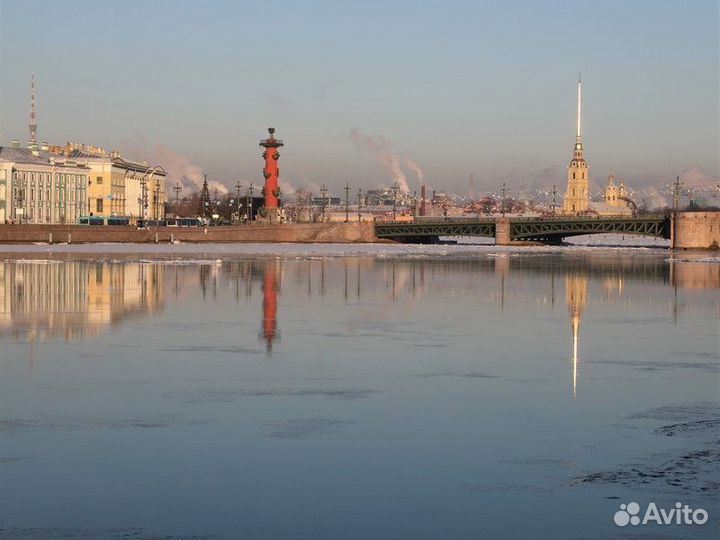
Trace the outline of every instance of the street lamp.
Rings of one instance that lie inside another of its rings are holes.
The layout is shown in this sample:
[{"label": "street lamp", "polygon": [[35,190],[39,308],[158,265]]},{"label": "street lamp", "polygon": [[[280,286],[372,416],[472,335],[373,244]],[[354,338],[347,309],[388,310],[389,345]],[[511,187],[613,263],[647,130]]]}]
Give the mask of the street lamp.
[{"label": "street lamp", "polygon": [[254,190],[254,188],[252,182],[251,182],[247,191],[247,220],[248,222],[252,221],[252,202],[253,204],[252,198]]},{"label": "street lamp", "polygon": [[506,184],[504,181],[503,185],[501,193],[502,193],[501,204],[501,212],[503,217],[505,216],[506,210],[506,197],[507,193]]},{"label": "street lamp", "polygon": [[345,222],[347,223],[349,220],[349,200],[350,184],[346,182],[346,185],[344,189],[345,193]]},{"label": "street lamp", "polygon": [[[140,179],[142,198],[142,208],[143,220],[146,221],[147,217],[149,190],[148,185],[152,180],[154,175],[160,172],[167,176],[167,174],[164,168],[160,166],[154,166],[145,170],[145,174]],[[154,190],[157,194],[157,198],[159,199],[160,187],[159,183],[157,180]],[[155,219],[159,219],[158,201],[156,199],[155,212],[156,212]]]},{"label": "street lamp", "polygon": [[328,190],[324,184],[323,184],[320,190],[322,198],[321,201],[322,220],[324,223],[325,219],[325,212],[327,201],[326,197],[327,195]]},{"label": "street lamp", "polygon": [[684,183],[680,182],[679,175],[674,183],[671,187],[671,191],[673,196],[673,202],[674,212],[677,213],[679,209],[680,196],[682,191],[685,186]]},{"label": "street lamp", "polygon": [[361,220],[361,216],[362,200],[362,190],[358,188],[358,221],[360,224]]},{"label": "street lamp", "polygon": [[399,187],[397,183],[398,182],[395,182],[392,187],[393,199],[393,221],[397,220],[396,219],[397,205],[397,195]]},{"label": "street lamp", "polygon": [[181,193],[183,189],[179,181],[176,181],[176,185],[172,188],[175,193],[175,214],[176,218],[178,215],[179,197],[180,191]]},{"label": "street lamp", "polygon": [[237,220],[239,223],[240,219],[240,211],[241,191],[242,185],[239,180],[235,185],[237,196]]}]

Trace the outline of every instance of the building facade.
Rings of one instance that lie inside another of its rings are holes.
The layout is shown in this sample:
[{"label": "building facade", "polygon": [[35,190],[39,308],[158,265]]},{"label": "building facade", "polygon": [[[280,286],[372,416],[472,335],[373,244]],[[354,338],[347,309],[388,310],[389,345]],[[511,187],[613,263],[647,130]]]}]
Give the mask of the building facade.
[{"label": "building facade", "polygon": [[614,175],[610,174],[608,177],[608,183],[605,190],[604,199],[605,203],[611,206],[622,207],[626,207],[628,194],[623,180],[621,177],[619,185],[616,185],[614,181]]},{"label": "building facade", "polygon": [[165,218],[166,188],[166,178],[167,174],[163,168],[158,166],[152,167],[147,164],[124,159],[118,151],[106,152],[102,147],[69,142],[62,146],[54,146],[50,148],[54,154],[85,160],[92,171],[88,188],[89,208],[89,215],[98,216],[123,216],[135,219],[141,218],[154,220]]},{"label": "building facade", "polygon": [[48,152],[47,145],[39,146],[33,143],[29,148],[21,148],[16,140],[11,147],[0,147],[0,223],[54,224],[67,223],[76,223],[79,217],[87,214],[87,191],[90,175],[90,170],[86,163],[80,160],[56,156]]}]

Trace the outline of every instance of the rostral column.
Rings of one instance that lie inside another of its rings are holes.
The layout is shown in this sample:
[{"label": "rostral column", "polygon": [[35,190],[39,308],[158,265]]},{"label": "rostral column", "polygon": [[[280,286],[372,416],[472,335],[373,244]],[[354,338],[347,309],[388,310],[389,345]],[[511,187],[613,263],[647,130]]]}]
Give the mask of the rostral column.
[{"label": "rostral column", "polygon": [[264,187],[262,193],[264,197],[264,208],[260,209],[259,213],[261,218],[271,221],[279,221],[278,203],[278,199],[280,195],[279,182],[279,169],[278,162],[280,155],[277,149],[283,145],[283,141],[274,138],[275,129],[271,126],[268,130],[270,137],[267,139],[261,140],[259,145],[265,148],[262,156],[265,160],[265,165],[263,169],[263,174],[265,181]]}]

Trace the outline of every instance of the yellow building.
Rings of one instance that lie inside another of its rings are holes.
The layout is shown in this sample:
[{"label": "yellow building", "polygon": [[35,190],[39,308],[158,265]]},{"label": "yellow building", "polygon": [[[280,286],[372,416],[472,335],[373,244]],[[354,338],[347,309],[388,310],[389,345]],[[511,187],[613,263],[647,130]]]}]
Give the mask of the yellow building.
[{"label": "yellow building", "polygon": [[567,190],[565,194],[563,210],[566,214],[575,214],[589,209],[589,169],[584,158],[584,153],[582,141],[581,122],[582,90],[582,83],[580,78],[578,79],[577,113],[576,141],[573,152],[573,157],[568,168],[567,179],[568,177]]},{"label": "yellow building", "polygon": [[152,167],[147,164],[124,159],[119,152],[106,152],[102,147],[69,142],[62,146],[53,146],[50,151],[67,156],[83,159],[91,170],[88,192],[88,201],[89,215],[98,216],[125,216],[133,218],[164,219],[165,215],[166,189],[166,172],[162,167],[156,166]]},{"label": "yellow building", "polygon": [[614,180],[614,175],[610,174],[608,177],[608,183],[605,190],[604,201],[611,206],[627,206],[627,192],[624,183],[624,179],[620,179],[620,184],[616,187]]}]

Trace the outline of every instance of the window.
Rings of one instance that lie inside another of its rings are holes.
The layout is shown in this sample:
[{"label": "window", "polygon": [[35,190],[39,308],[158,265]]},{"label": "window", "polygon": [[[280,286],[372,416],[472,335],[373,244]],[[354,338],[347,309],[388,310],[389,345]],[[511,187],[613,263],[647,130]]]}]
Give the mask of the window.
[{"label": "window", "polygon": [[104,202],[102,198],[97,198],[96,201],[96,211],[99,212],[103,212],[103,202]]},{"label": "window", "polygon": [[576,174],[574,171],[572,175],[573,180],[576,179]]},{"label": "window", "polygon": [[103,177],[101,176],[97,176],[96,179],[96,184],[98,185],[102,185],[103,183]]}]

